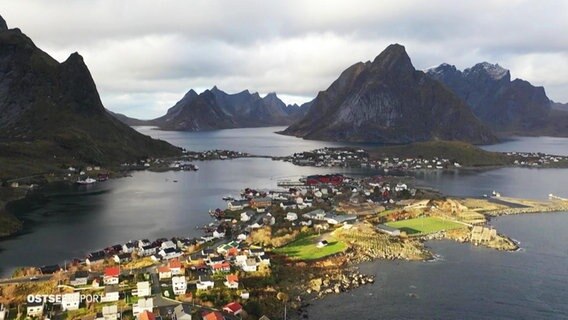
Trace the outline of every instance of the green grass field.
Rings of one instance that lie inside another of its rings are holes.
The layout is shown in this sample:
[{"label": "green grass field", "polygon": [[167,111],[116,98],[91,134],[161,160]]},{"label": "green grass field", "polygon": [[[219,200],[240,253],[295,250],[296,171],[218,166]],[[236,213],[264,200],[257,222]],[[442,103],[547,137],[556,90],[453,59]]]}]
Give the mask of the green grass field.
[{"label": "green grass field", "polygon": [[313,235],[311,236],[303,237],[273,251],[277,253],[286,255],[292,259],[303,260],[313,260],[318,259],[338,253],[345,251],[347,249],[347,245],[343,241],[335,239],[334,237],[328,236],[324,237],[329,243],[328,245],[322,248],[318,248],[317,245],[321,237],[317,235]]},{"label": "green grass field", "polygon": [[465,225],[448,220],[436,217],[424,217],[422,218],[418,218],[387,223],[385,225],[399,229],[405,232],[409,235],[416,235],[433,233],[444,230],[454,229],[467,227]]}]

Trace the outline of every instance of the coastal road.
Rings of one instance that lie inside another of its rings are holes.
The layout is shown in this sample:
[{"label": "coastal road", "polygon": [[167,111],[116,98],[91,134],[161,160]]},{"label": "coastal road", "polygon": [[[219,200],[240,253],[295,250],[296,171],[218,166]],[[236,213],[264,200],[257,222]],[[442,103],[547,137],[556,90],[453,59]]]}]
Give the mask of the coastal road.
[{"label": "coastal road", "polygon": [[27,283],[34,282],[47,281],[51,279],[53,275],[37,275],[39,276],[29,277],[24,277],[8,279],[4,279],[0,280],[0,285],[15,284]]}]

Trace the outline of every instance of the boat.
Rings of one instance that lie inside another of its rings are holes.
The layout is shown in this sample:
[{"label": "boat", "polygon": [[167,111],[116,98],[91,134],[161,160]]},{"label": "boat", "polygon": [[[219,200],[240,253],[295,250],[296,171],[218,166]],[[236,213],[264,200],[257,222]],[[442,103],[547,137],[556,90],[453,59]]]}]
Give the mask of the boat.
[{"label": "boat", "polygon": [[227,201],[233,201],[234,199],[234,197],[233,197],[229,195],[230,196],[224,196],[222,199],[222,200]]},{"label": "boat", "polygon": [[80,180],[79,178],[76,182],[77,184],[84,185],[92,184],[98,181],[89,177],[88,176],[85,180]]}]

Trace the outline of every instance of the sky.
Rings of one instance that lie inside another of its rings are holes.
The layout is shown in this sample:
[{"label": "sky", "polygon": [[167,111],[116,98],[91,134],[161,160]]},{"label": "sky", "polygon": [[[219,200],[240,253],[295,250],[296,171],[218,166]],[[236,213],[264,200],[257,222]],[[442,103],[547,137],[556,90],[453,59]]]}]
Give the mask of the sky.
[{"label": "sky", "polygon": [[80,52],[92,74],[104,104],[108,109],[141,119],[148,119],[160,116],[190,89],[200,92],[216,85],[230,94],[247,89],[262,95],[275,91],[286,103],[300,103],[309,101],[333,82],[344,69],[357,62],[372,60],[390,43],[404,44],[416,69],[425,69],[445,62],[463,69],[483,61],[497,63],[510,70],[513,78],[522,78],[545,88],[550,99],[568,103],[568,18],[568,1],[477,0],[381,1],[290,0],[286,1],[145,0],[133,1],[99,0],[51,1],[27,0],[3,0],[0,13],[8,23],[9,28],[18,27],[34,41],[36,45],[60,61],[64,61],[72,52]]}]

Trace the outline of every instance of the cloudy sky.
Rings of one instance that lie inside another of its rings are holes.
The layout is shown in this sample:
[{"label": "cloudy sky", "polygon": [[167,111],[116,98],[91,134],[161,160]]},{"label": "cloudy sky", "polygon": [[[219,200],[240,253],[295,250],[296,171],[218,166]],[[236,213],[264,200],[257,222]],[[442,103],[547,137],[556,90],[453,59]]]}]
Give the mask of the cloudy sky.
[{"label": "cloudy sky", "polygon": [[140,1],[90,0],[62,1],[3,0],[1,13],[10,27],[19,27],[41,48],[61,62],[76,50],[83,56],[95,79],[105,106],[111,110],[144,119],[160,116],[192,87],[199,92],[215,85],[230,93],[247,89],[261,93],[276,92],[286,103],[299,103],[311,100],[320,90],[324,90],[344,69],[356,62],[371,60],[389,44],[399,43],[405,46],[417,69],[423,69],[446,62],[463,69],[482,61],[497,63],[511,70],[512,78],[518,77],[545,87],[549,98],[568,103],[568,37],[564,34],[568,27],[568,1],[528,1],[516,0],[482,1],[408,1],[404,0],[388,1],[329,1],[230,1],[174,1],[156,0]]}]

